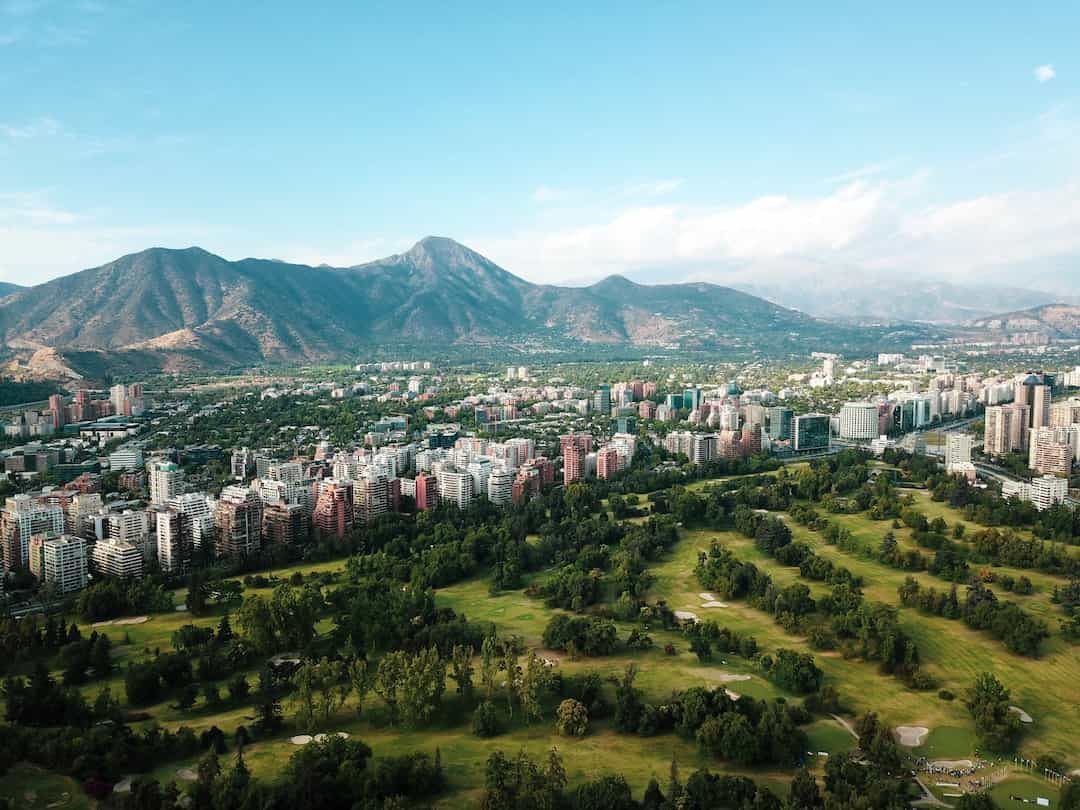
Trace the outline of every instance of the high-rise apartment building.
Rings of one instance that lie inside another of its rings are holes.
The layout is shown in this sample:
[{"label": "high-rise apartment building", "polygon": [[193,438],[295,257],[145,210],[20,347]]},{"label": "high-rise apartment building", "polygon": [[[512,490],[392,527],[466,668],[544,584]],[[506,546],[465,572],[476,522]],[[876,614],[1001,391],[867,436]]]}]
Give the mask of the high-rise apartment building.
[{"label": "high-rise apartment building", "polygon": [[334,478],[329,478],[317,483],[318,492],[312,514],[312,525],[321,532],[340,538],[345,536],[354,526],[354,494],[352,481]]},{"label": "high-rise apartment building", "polygon": [[192,550],[201,548],[204,543],[216,544],[215,517],[216,505],[212,498],[202,493],[186,493],[173,498],[168,505],[179,513],[181,518],[181,530],[187,543]]},{"label": "high-rise apartment building", "polygon": [[839,419],[839,436],[843,439],[857,441],[871,440],[879,435],[879,420],[878,405],[868,402],[849,402],[842,406]]},{"label": "high-rise apartment building", "polygon": [[85,587],[88,581],[87,564],[87,545],[85,539],[66,535],[50,538],[34,537],[29,550],[29,564],[31,572],[42,582],[52,584],[60,594],[73,593]]},{"label": "high-rise apartment building", "polygon": [[1037,427],[1031,431],[1029,441],[1029,468],[1043,474],[1058,475],[1067,478],[1071,473],[1073,461],[1077,454],[1076,439],[1077,433],[1066,428]]},{"label": "high-rise apartment building", "polygon": [[29,546],[31,537],[37,536],[47,539],[59,537],[64,533],[65,525],[64,511],[59,505],[38,503],[28,495],[15,495],[7,498],[0,516],[0,542],[2,546],[3,561],[8,569],[28,567],[29,561]]},{"label": "high-rise apartment building", "polygon": [[181,492],[183,483],[183,472],[176,463],[164,461],[155,461],[148,464],[148,475],[151,503],[157,505],[163,505]]},{"label": "high-rise apartment building", "polygon": [[369,469],[353,481],[353,498],[355,519],[365,523],[369,522],[391,511],[390,480],[373,469]]},{"label": "high-rise apartment building", "polygon": [[1066,401],[1052,404],[1050,408],[1050,417],[1049,426],[1054,427],[1065,427],[1076,424],[1080,424],[1080,399],[1072,398]]},{"label": "high-rise apartment building", "polygon": [[1027,404],[1014,403],[1009,405],[994,406],[986,408],[984,419],[984,451],[988,456],[997,457],[1013,452],[1023,452],[1029,447],[1029,433],[1030,409]]},{"label": "high-rise apartment building", "polygon": [[219,556],[248,556],[259,551],[261,543],[262,515],[262,503],[252,490],[238,485],[230,485],[223,489],[215,511],[216,537],[216,551]]},{"label": "high-rise apartment building", "polygon": [[511,501],[513,484],[515,473],[507,469],[493,469],[487,479],[487,495],[490,502],[496,505],[505,505]]},{"label": "high-rise apartment building", "polygon": [[1037,509],[1041,511],[1062,503],[1066,500],[1068,493],[1068,480],[1051,475],[1034,478],[1031,482],[1009,480],[1002,483],[1002,497],[1007,498],[1015,497],[1023,501],[1031,502]]},{"label": "high-rise apartment building", "polygon": [[143,575],[145,568],[145,562],[143,550],[132,543],[109,540],[105,540],[95,543],[90,554],[94,570],[101,575],[119,578],[138,578]]},{"label": "high-rise apartment building", "polygon": [[597,452],[597,477],[603,480],[609,479],[618,471],[618,452],[614,447],[610,446],[601,447]]},{"label": "high-rise apartment building", "polygon": [[289,544],[306,541],[308,537],[309,520],[302,506],[298,504],[290,504],[280,502],[263,506],[262,521],[262,535],[264,543],[275,544]]},{"label": "high-rise apartment building", "polygon": [[162,571],[169,573],[183,573],[190,567],[192,546],[190,536],[186,536],[183,530],[183,517],[177,509],[170,507],[158,508],[154,513],[155,525],[157,559]]},{"label": "high-rise apartment building", "polygon": [[593,438],[589,433],[573,433],[560,436],[560,446],[563,458],[563,473],[564,485],[583,479],[585,475],[585,457],[592,450]]},{"label": "high-rise apartment building", "polygon": [[419,472],[414,479],[415,493],[414,497],[417,510],[426,510],[435,508],[438,502],[438,485],[436,476],[423,472]]},{"label": "high-rise apartment building", "polygon": [[474,497],[474,479],[468,472],[443,471],[438,473],[438,489],[441,502],[453,504],[460,509],[464,509]]},{"label": "high-rise apartment building", "polygon": [[971,464],[974,444],[974,438],[972,434],[960,431],[950,431],[946,436],[945,466],[947,472],[952,472],[955,466]]}]

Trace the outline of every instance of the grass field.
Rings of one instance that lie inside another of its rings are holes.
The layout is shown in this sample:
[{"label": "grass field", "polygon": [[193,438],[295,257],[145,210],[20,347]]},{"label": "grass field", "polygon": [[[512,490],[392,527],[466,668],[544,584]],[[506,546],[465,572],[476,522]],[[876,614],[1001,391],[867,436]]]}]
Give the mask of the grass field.
[{"label": "grass field", "polygon": [[[706,608],[694,572],[698,554],[716,540],[770,573],[780,586],[799,581],[798,569],[781,566],[757,550],[752,541],[732,532],[684,530],[674,550],[650,568],[657,578],[649,596],[756,638],[765,651],[783,647],[812,653],[830,683],[837,687],[849,716],[875,710],[888,725],[924,725],[932,730],[924,744],[912,753],[933,758],[968,758],[976,748],[973,726],[961,698],[980,671],[991,670],[1012,690],[1013,702],[1036,718],[1021,744],[1026,757],[1050,752],[1076,767],[1080,764],[1080,705],[1073,694],[1080,679],[1080,649],[1062,640],[1055,622],[1061,611],[1048,600],[1057,578],[1030,572],[996,568],[1014,576],[1027,575],[1036,585],[1036,594],[1011,598],[1052,625],[1054,632],[1039,660],[1016,657],[989,635],[969,630],[963,623],[901,609],[901,624],[920,646],[926,669],[958,697],[950,701],[939,698],[936,691],[914,692],[870,663],[811,650],[803,637],[784,632],[768,615],[736,600],[722,608]],[[700,752],[694,743],[671,734],[648,738],[617,734],[602,720],[580,741],[555,736],[551,718],[531,726],[515,725],[492,740],[471,735],[467,717],[449,700],[444,716],[434,727],[412,730],[388,727],[374,699],[361,717],[348,705],[323,731],[345,731],[369,744],[378,756],[439,749],[451,788],[435,807],[464,808],[478,805],[486,759],[494,750],[542,757],[553,744],[559,749],[572,783],[612,771],[625,775],[639,797],[652,774],[664,782],[673,755],[685,775],[699,767],[728,771],[724,764]],[[754,662],[718,654],[708,663],[699,662],[678,632],[652,628],[653,650],[621,653],[602,658],[574,660],[544,650],[567,673],[592,671],[615,679],[631,661],[640,668],[637,684],[650,701],[659,701],[688,686],[720,686],[758,698],[791,697],[764,678]],[[435,600],[474,621],[492,622],[501,635],[518,634],[530,648],[541,648],[544,628],[556,612],[520,591],[491,594],[487,577],[478,577],[438,590]],[[891,522],[874,522],[862,514],[829,517],[850,530],[867,552],[849,553],[824,543],[821,536],[786,519],[796,538],[811,544],[817,552],[865,578],[867,598],[898,605],[897,589],[908,574],[882,565],[873,557]],[[194,619],[185,612],[153,615],[145,624],[100,626],[113,641],[117,675],[83,688],[91,700],[107,685],[116,697],[124,697],[122,670],[129,663],[170,648],[173,633],[186,623],[216,627],[221,610]],[[74,782],[20,765],[0,780],[0,796],[21,797],[18,807],[91,807]],[[156,722],[173,729],[185,724],[199,732],[215,725],[229,735],[252,720],[250,705],[204,708],[200,701],[192,711],[176,710],[168,700],[145,709]],[[250,744],[244,758],[256,775],[277,779],[296,748],[288,738],[299,731],[289,724],[280,736]],[[812,766],[820,771],[827,755],[849,750],[857,742],[836,720],[822,717],[807,727]],[[1025,775],[998,786],[995,794],[1002,806],[1011,806],[1008,795],[1057,795],[1046,782]],[[294,566],[272,572],[278,579],[344,569],[344,560]],[[784,795],[791,773],[734,769]],[[916,492],[917,507],[929,517],[965,522],[959,513]],[[170,763],[151,775],[166,782],[194,761]],[[925,573],[916,575],[923,584],[948,589],[948,584]],[[894,530],[902,547],[912,547],[910,530]],[[816,597],[829,590],[821,583],[807,583]],[[666,642],[676,645],[673,657],[662,651]],[[632,625],[619,623],[619,636],[624,638]],[[269,590],[246,589],[245,594],[269,595]],[[185,594],[178,590],[173,597],[179,605]],[[750,677],[731,683],[731,676]],[[254,683],[255,668],[246,674]]]},{"label": "grass field", "polygon": [[96,806],[95,802],[88,798],[77,783],[72,779],[46,771],[33,765],[17,764],[0,777],[0,798],[8,799],[12,807],[21,810],[43,810],[48,807],[54,810],[87,810]]}]

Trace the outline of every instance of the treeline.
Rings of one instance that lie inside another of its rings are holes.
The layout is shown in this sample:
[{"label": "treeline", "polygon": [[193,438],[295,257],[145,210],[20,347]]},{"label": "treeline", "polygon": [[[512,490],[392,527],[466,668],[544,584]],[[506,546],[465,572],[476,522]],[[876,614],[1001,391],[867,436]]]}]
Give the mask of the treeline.
[{"label": "treeline", "polygon": [[769,575],[750,563],[742,562],[718,543],[713,543],[708,554],[701,554],[695,571],[700,583],[706,588],[720,592],[726,598],[741,598],[770,613],[784,628],[808,635],[812,645],[819,649],[839,647],[866,660],[879,662],[883,671],[894,674],[912,686],[927,688],[933,685],[919,667],[920,660],[917,646],[899,626],[896,608],[886,604],[870,602],[863,597],[860,581],[849,572],[820,562],[810,549],[801,544],[792,544],[790,529],[778,518],[739,506],[733,516],[733,527],[741,533],[753,538],[758,548],[786,564],[806,566],[808,578],[821,576],[833,586],[830,595],[817,603],[805,584],[795,583],[784,588],[777,587]]},{"label": "treeline", "polygon": [[975,580],[968,586],[963,601],[959,600],[956,584],[947,592],[930,587],[925,588],[913,577],[908,576],[898,590],[901,604],[907,607],[914,607],[925,613],[952,619],[962,619],[970,628],[987,631],[1003,643],[1013,653],[1038,658],[1042,642],[1049,637],[1049,628],[1043,620],[1033,617],[1013,603],[1000,601],[982,581]]},{"label": "treeline", "polygon": [[1042,539],[1076,545],[1080,537],[1080,511],[1074,510],[1065,505],[1056,505],[1041,511],[1029,502],[1002,498],[998,489],[984,489],[973,487],[964,477],[944,475],[936,469],[922,479],[936,501],[947,503],[951,506],[962,511],[967,519],[987,527],[1029,527],[1034,535]]},{"label": "treeline", "polygon": [[[639,801],[635,800],[626,778],[620,775],[603,776],[570,788],[562,762],[554,748],[543,763],[538,763],[523,752],[512,758],[497,750],[487,760],[484,795],[479,806],[485,810],[543,810],[550,807],[571,810],[837,810],[856,807],[865,810],[905,810],[909,805],[909,787],[901,767],[901,757],[889,732],[873,714],[862,716],[856,723],[862,755],[838,754],[826,760],[823,788],[807,770],[797,771],[784,799],[745,776],[713,773],[707,769],[694,770],[684,781],[674,758],[665,785],[653,776]],[[731,720],[731,741],[743,737],[740,722]],[[694,699],[706,703],[704,695]],[[706,736],[712,738],[712,726]]]}]

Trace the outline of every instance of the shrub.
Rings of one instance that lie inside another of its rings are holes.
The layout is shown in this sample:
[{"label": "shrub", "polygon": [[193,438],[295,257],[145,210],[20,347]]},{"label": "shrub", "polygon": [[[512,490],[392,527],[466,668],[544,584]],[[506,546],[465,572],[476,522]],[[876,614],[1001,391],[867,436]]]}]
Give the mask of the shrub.
[{"label": "shrub", "polygon": [[587,733],[589,721],[588,712],[584,704],[569,697],[560,703],[557,710],[556,731],[563,736],[583,737]]},{"label": "shrub", "polygon": [[499,734],[499,720],[497,711],[495,705],[490,701],[485,700],[478,705],[473,715],[473,732],[475,736],[482,737],[491,737]]}]

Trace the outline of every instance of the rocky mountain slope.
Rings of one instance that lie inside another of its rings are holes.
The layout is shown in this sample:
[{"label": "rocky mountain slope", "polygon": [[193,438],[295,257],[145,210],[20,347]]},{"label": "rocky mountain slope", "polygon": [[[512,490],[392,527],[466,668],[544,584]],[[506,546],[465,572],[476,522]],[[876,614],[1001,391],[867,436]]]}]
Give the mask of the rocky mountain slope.
[{"label": "rocky mountain slope", "polygon": [[264,362],[287,363],[340,359],[373,346],[400,345],[467,348],[522,343],[543,348],[632,345],[683,348],[738,347],[764,351],[806,351],[811,348],[906,336],[836,325],[729,288],[707,284],[640,285],[618,276],[581,288],[531,284],[466,247],[446,238],[428,237],[407,252],[349,268],[312,267],[260,259],[229,261],[196,247],[180,250],[153,248],[0,298],[0,335],[9,351],[35,352],[47,346],[66,356],[124,352],[123,361],[177,368],[192,365],[233,367]]}]

